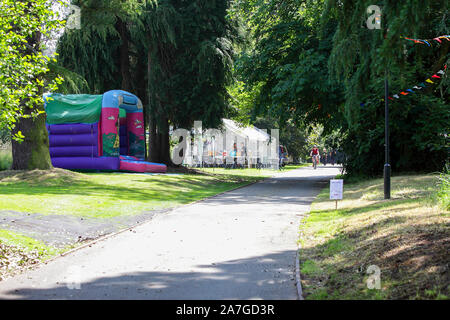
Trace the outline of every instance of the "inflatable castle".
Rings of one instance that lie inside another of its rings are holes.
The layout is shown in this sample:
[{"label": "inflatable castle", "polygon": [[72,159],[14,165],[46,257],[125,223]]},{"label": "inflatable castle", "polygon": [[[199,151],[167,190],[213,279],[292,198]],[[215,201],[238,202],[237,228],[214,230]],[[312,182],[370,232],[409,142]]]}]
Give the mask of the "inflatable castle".
[{"label": "inflatable castle", "polygon": [[168,170],[165,164],[153,163],[144,161],[146,149],[143,108],[140,99],[133,94],[120,90],[113,90],[100,95],[90,95],[80,94],[72,95],[50,94],[45,96],[46,125],[49,137],[50,156],[54,167],[76,170],[119,171],[164,173]]}]

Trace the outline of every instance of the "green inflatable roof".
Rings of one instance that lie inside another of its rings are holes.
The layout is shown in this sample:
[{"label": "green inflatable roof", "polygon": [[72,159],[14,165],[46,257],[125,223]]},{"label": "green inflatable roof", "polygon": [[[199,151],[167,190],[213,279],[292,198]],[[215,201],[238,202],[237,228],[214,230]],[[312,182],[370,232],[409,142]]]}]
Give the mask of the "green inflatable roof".
[{"label": "green inflatable roof", "polygon": [[45,98],[46,104],[45,108],[47,116],[47,123],[50,124],[90,123],[94,123],[100,120],[102,105],[103,95],[94,95],[80,94],[68,95],[54,94]]}]

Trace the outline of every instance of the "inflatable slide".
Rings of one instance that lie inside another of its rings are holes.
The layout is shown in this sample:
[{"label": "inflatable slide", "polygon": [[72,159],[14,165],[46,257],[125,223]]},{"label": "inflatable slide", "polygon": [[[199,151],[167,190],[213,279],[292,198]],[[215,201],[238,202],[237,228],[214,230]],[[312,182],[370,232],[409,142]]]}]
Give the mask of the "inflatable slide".
[{"label": "inflatable slide", "polygon": [[135,95],[121,90],[113,90],[100,95],[70,95],[52,94],[44,96],[47,117],[46,124],[49,136],[50,156],[54,167],[76,170],[98,170],[140,172],[164,173],[168,170],[165,164],[145,162],[145,133],[142,103]]}]

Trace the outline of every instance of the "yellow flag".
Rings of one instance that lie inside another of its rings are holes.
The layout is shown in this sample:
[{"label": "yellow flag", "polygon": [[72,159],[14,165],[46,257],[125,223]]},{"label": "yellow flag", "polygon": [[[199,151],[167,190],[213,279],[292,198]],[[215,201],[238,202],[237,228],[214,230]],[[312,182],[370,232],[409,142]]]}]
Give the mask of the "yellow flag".
[{"label": "yellow flag", "polygon": [[426,82],[433,84],[434,82],[429,79],[427,79]]}]

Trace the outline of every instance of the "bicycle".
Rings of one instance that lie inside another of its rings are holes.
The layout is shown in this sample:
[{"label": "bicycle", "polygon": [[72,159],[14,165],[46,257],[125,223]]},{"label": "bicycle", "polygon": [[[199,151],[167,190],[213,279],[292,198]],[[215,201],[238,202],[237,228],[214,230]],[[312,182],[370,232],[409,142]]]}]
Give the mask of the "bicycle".
[{"label": "bicycle", "polygon": [[318,159],[318,155],[313,155],[312,158],[313,165],[314,169],[317,169],[317,165],[319,160]]}]

